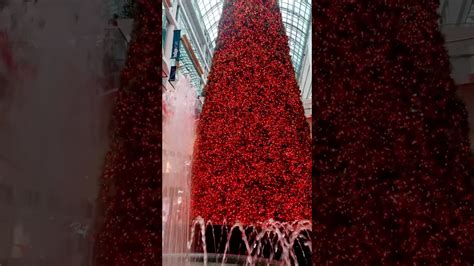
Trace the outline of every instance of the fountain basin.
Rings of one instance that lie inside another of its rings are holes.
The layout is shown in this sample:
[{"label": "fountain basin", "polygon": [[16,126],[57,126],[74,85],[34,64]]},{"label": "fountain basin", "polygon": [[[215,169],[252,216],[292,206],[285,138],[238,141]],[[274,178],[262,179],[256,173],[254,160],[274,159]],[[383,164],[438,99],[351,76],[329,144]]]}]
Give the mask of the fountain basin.
[{"label": "fountain basin", "polygon": [[[205,263],[204,254],[200,253],[193,253],[189,254],[163,254],[163,266],[198,266],[202,265],[213,266],[219,266],[242,265],[247,265],[247,256],[237,255],[227,255],[224,263],[222,262],[224,255],[222,254],[207,254],[207,263]],[[276,261],[272,261],[267,259],[261,258],[254,258],[251,265],[262,265],[268,266],[281,265],[283,262]]]}]

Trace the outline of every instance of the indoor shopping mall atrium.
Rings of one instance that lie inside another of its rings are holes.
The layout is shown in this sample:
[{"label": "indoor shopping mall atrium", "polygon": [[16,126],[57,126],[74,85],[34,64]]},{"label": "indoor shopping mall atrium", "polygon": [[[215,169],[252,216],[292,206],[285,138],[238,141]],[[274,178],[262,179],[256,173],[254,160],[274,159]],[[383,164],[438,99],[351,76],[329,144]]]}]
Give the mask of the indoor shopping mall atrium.
[{"label": "indoor shopping mall atrium", "polygon": [[401,1],[215,0],[0,0],[0,266],[236,265],[474,265],[474,0]]}]

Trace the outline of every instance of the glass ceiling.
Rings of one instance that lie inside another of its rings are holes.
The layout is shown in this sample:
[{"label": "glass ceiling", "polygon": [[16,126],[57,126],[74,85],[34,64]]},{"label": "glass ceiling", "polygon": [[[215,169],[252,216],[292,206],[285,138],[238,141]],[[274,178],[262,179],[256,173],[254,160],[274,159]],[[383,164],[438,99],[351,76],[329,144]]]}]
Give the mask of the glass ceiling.
[{"label": "glass ceiling", "polygon": [[[283,22],[285,26],[287,35],[289,37],[290,53],[295,71],[298,75],[302,61],[309,33],[309,25],[311,17],[311,2],[308,0],[279,0],[280,9],[282,14]],[[222,12],[223,0],[194,0],[198,7],[198,11],[202,17],[204,26],[209,36],[209,47],[213,50],[215,46],[218,30],[218,24]]]}]

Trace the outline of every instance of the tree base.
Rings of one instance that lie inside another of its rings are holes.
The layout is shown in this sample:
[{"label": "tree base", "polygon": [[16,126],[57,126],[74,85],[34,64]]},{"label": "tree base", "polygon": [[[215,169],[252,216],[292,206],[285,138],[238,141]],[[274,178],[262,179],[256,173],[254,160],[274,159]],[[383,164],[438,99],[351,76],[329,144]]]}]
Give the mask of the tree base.
[{"label": "tree base", "polygon": [[[233,228],[227,225],[207,225],[205,232],[205,244],[204,246],[200,226],[196,225],[192,238],[191,253],[202,253],[206,252],[209,256],[208,262],[212,262],[211,259],[216,260],[220,263],[225,256],[227,263],[232,263],[232,261],[246,259],[250,253],[253,262],[263,260],[269,263],[284,260],[291,262],[293,266],[297,260],[298,265],[311,265],[311,242],[312,232],[308,230],[303,230],[299,233],[299,237],[285,251],[284,243],[290,243],[288,237],[284,237],[283,242],[281,239],[281,232],[270,232],[261,236],[262,228],[257,228],[248,226],[244,228],[245,234],[244,237],[241,230],[238,226]],[[259,235],[259,241],[256,240]]]}]

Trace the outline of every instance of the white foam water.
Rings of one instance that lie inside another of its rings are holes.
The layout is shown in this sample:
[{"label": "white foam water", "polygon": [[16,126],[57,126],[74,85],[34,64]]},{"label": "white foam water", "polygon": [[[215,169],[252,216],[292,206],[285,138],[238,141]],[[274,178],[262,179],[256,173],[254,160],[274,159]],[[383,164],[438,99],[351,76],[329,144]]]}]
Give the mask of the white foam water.
[{"label": "white foam water", "polygon": [[164,92],[163,99],[164,110],[163,119],[163,177],[162,181],[163,213],[163,241],[162,245],[164,254],[184,254],[187,250],[186,246],[189,235],[190,221],[189,215],[190,203],[190,181],[191,175],[190,171],[193,146],[195,135],[195,105],[196,97],[195,90],[191,85],[189,78],[184,76],[180,76],[173,88]]},{"label": "white foam water", "polygon": [[[298,265],[298,260],[296,252],[294,248],[296,243],[301,247],[307,248],[310,252],[312,251],[311,240],[312,225],[309,220],[297,221],[290,223],[270,220],[262,223],[246,225],[237,222],[230,227],[225,220],[220,229],[221,234],[229,228],[225,246],[224,253],[220,255],[213,254],[213,265],[219,263],[222,265],[244,265],[270,265]],[[203,250],[203,254],[201,262],[206,266],[209,262],[209,255],[206,246],[206,236],[207,228],[211,228],[211,238],[214,242],[214,247],[216,247],[215,241],[214,228],[211,221],[205,221],[202,217],[197,217],[192,224],[191,234],[188,244],[188,251],[191,252],[193,245],[201,245]],[[240,232],[241,238],[244,245],[245,254],[232,255],[228,255],[231,239],[235,231]],[[305,252],[300,252],[303,259],[309,265],[312,258],[306,258]],[[197,239],[201,243],[194,243]],[[216,241],[221,242],[222,239]],[[192,261],[192,257],[188,258]]]}]

